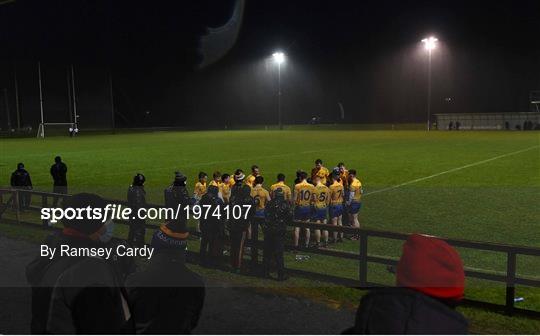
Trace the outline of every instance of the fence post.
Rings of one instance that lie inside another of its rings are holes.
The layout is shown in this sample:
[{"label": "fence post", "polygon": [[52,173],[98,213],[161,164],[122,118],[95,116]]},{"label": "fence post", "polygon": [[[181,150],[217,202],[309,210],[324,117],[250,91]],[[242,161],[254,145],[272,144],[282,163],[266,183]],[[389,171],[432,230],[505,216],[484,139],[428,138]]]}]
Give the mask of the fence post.
[{"label": "fence post", "polygon": [[[48,195],[43,194],[42,197],[42,208],[44,208],[48,207],[47,196]],[[48,220],[44,219],[42,219],[42,224],[44,227],[48,227]]]},{"label": "fence post", "polygon": [[259,222],[260,222],[259,218],[254,218],[251,225],[251,266],[252,270],[256,270],[258,263],[258,251],[259,245],[258,247],[259,237],[258,239],[259,231]]},{"label": "fence post", "polygon": [[18,189],[14,189],[14,193],[13,197],[14,201],[13,206],[14,204],[16,214],[16,218],[17,224],[20,224],[20,201],[19,203],[20,196],[19,191]]},{"label": "fence post", "polygon": [[516,255],[514,251],[509,251],[507,255],[507,266],[506,289],[506,298],[505,311],[507,315],[512,315],[514,308],[515,289],[516,267]]},{"label": "fence post", "polygon": [[367,233],[361,230],[359,234],[359,277],[360,287],[367,287],[367,268],[368,270],[367,264],[368,238]]}]

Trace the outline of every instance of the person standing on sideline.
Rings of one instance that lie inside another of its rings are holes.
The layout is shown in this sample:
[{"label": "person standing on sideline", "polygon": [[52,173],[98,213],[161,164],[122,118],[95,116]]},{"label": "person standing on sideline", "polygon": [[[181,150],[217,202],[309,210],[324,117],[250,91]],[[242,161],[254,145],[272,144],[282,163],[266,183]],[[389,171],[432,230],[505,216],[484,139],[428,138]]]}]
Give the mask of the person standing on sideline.
[{"label": "person standing on sideline", "polygon": [[[17,169],[11,174],[10,184],[12,188],[22,190],[32,190],[33,188],[30,175],[26,169],[23,163],[17,163]],[[31,195],[28,193],[23,191],[19,193],[19,209],[23,210],[29,207],[31,200]],[[13,206],[17,206],[15,202]]]},{"label": "person standing on sideline", "polygon": [[283,254],[284,250],[286,231],[287,224],[293,220],[291,203],[285,198],[285,194],[281,188],[276,188],[273,193],[274,198],[266,205],[265,212],[265,220],[263,225],[264,237],[264,250],[263,254],[264,276],[270,278],[270,269],[271,261],[275,260],[277,269],[278,281],[282,281],[286,280]]},{"label": "person standing on sideline", "polygon": [[220,242],[223,230],[222,221],[219,217],[213,215],[216,212],[221,213],[223,202],[221,198],[219,198],[219,190],[218,186],[212,185],[208,187],[206,194],[205,192],[200,201],[200,205],[204,207],[208,207],[209,211],[212,215],[206,217],[201,217],[200,222],[201,237],[200,248],[200,264],[205,267],[210,266],[219,266],[223,252]]},{"label": "person standing on sideline", "polygon": [[145,219],[138,216],[138,211],[146,206],[146,191],[144,190],[145,176],[139,173],[134,176],[132,185],[128,189],[127,197],[128,203],[134,215],[130,220],[130,224],[128,236],[128,242],[136,247],[140,247],[144,246],[144,242],[146,230],[145,225]]},{"label": "person standing on sideline", "polygon": [[[62,160],[60,156],[56,156],[54,160],[55,162],[50,169],[50,173],[53,179],[53,192],[58,194],[62,194],[64,195],[68,193],[67,178],[67,166]],[[59,197],[54,196],[53,201],[53,206],[56,207],[58,203]]]},{"label": "person standing on sideline", "polygon": [[[189,205],[191,207],[194,203],[193,199],[189,197],[189,191],[187,187],[187,178],[182,172],[176,171],[175,176],[173,183],[164,190],[165,207],[175,209],[179,207],[184,208]],[[178,226],[187,231],[187,216],[186,211],[180,211],[177,217],[171,220],[171,222],[175,222]]]},{"label": "person standing on sideline", "polygon": [[[251,218],[255,211],[255,202],[251,195],[251,189],[248,185],[244,184],[245,174],[240,170],[237,171],[234,177],[235,183],[231,190],[230,207],[238,207],[244,211],[248,211],[247,215],[242,214],[238,219],[234,219],[229,220],[230,246],[231,267],[235,273],[240,273],[242,264],[244,243],[246,238],[247,232],[251,222]],[[249,210],[245,208],[249,205]]]}]

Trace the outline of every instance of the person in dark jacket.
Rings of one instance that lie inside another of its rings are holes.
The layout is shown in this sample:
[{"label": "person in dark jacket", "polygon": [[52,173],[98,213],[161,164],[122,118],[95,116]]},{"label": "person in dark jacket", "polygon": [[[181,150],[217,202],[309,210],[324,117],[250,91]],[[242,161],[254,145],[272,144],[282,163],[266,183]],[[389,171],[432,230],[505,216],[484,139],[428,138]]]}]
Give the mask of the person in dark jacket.
[{"label": "person in dark jacket", "polygon": [[[84,219],[63,219],[64,229],[59,236],[50,236],[45,243],[49,248],[56,248],[57,251],[52,259],[48,257],[38,257],[28,265],[26,271],[27,279],[32,287],[32,310],[31,333],[36,334],[101,334],[134,333],[131,323],[127,294],[123,286],[125,276],[130,270],[120,268],[118,258],[132,258],[115,256],[109,259],[84,255],[71,256],[61,255],[59,251],[62,245],[67,245],[70,250],[75,249],[79,251],[109,247],[114,251],[117,247],[111,247],[110,239],[112,236],[113,222],[105,224],[99,219],[82,218]],[[81,193],[64,200],[64,208],[105,208],[106,202],[97,195]],[[133,263],[122,263],[128,265]]]},{"label": "person in dark jacket", "polygon": [[[67,168],[66,164],[62,161],[60,156],[55,156],[55,163],[51,166],[50,171],[51,176],[53,179],[53,192],[59,194],[64,194],[64,195],[68,193],[67,176]],[[58,203],[59,197],[54,196],[53,201],[53,206],[56,207]]]},{"label": "person in dark jacket", "polygon": [[22,190],[19,194],[19,208],[22,210],[27,209],[30,205],[31,199],[31,195],[23,190],[33,190],[33,188],[30,175],[25,168],[23,163],[17,163],[17,169],[13,172],[11,176],[10,183],[13,188]]},{"label": "person in dark jacket", "polygon": [[264,235],[264,250],[263,254],[264,276],[270,278],[270,269],[271,261],[275,260],[277,269],[278,281],[282,281],[286,279],[284,271],[284,259],[283,257],[287,224],[292,221],[292,211],[290,203],[286,199],[282,188],[276,188],[273,193],[274,197],[265,207],[265,219],[263,227]]},{"label": "person in dark jacket", "polygon": [[397,266],[396,279],[397,287],[375,290],[363,297],[357,312],[355,326],[344,333],[356,334],[467,334],[468,322],[455,308],[463,298],[465,278],[462,261],[456,250],[442,240],[413,233],[404,244],[402,256]]},{"label": "person in dark jacket", "polygon": [[229,204],[230,208],[239,207],[243,211],[247,211],[246,206],[250,206],[249,210],[247,214],[243,212],[239,219],[230,218],[228,223],[230,238],[230,251],[231,265],[233,272],[238,273],[240,272],[242,264],[244,244],[247,234],[255,209],[255,202],[251,194],[251,187],[243,183],[245,176],[240,169],[234,177],[235,183],[231,190],[231,196]]},{"label": "person in dark jacket", "polygon": [[219,266],[223,252],[220,242],[222,239],[224,229],[223,225],[223,221],[212,214],[216,211],[221,212],[221,207],[223,206],[223,202],[219,196],[219,187],[211,185],[208,188],[206,193],[202,197],[199,204],[210,208],[208,217],[202,217],[200,221],[201,236],[200,249],[200,262],[202,266]]},{"label": "person in dark jacket", "polygon": [[143,174],[138,173],[134,176],[132,185],[128,188],[127,199],[129,205],[133,212],[134,216],[130,220],[130,224],[128,236],[128,242],[134,246],[141,247],[144,245],[144,240],[146,231],[145,226],[145,219],[138,216],[137,213],[140,209],[146,207],[146,193],[144,189],[145,178]]},{"label": "person in dark jacket", "polygon": [[192,205],[193,203],[186,185],[187,177],[180,172],[175,172],[175,177],[173,183],[165,189],[164,194],[165,202],[165,206],[168,208],[177,209],[178,206],[181,206],[181,211],[179,211],[178,217],[174,219],[177,223],[177,224],[187,231],[187,218],[186,211],[182,210],[186,207],[184,206]]},{"label": "person in dark jacket", "polygon": [[186,242],[189,233],[178,228],[173,222],[169,222],[156,231],[152,239],[151,245],[154,249],[154,256],[150,259],[148,267],[142,271],[131,275],[126,282],[132,305],[132,312],[137,334],[189,334],[197,325],[204,302],[205,292],[204,282],[200,277],[185,266]]}]

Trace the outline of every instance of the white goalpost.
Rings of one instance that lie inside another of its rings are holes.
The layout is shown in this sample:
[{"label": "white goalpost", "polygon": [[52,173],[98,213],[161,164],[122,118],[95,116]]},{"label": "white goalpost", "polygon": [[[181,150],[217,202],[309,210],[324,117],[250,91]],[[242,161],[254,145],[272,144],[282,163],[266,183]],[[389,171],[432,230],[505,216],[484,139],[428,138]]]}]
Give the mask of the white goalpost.
[{"label": "white goalpost", "polygon": [[71,81],[68,80],[68,84],[71,88],[70,100],[72,100],[73,112],[73,116],[72,121],[68,122],[45,122],[43,99],[43,88],[42,79],[41,62],[38,62],[38,76],[39,90],[40,112],[40,118],[41,116],[39,127],[38,126],[37,138],[45,138],[45,126],[68,126],[70,136],[76,135],[78,132],[78,120],[77,107],[76,94],[75,83],[74,68],[71,64]]}]

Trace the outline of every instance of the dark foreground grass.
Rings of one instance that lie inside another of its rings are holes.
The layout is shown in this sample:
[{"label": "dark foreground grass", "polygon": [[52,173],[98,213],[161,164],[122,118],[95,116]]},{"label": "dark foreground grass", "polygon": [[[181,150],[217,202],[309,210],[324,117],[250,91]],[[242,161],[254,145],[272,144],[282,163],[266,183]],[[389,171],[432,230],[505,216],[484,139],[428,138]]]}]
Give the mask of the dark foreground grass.
[{"label": "dark foreground grass", "polygon": [[[330,168],[342,160],[350,168],[357,169],[365,189],[364,206],[360,216],[363,227],[403,232],[417,232],[447,237],[540,247],[540,208],[540,132],[460,132],[312,130],[259,131],[172,132],[91,136],[75,138],[59,137],[44,139],[1,139],[0,150],[0,181],[7,185],[10,173],[18,162],[24,162],[31,174],[37,190],[51,190],[51,183],[48,169],[55,155],[61,155],[69,167],[70,192],[85,191],[96,192],[107,197],[125,199],[126,190],[136,172],[144,173],[147,179],[146,188],[150,202],[163,203],[163,190],[170,182],[176,169],[189,175],[190,188],[194,184],[196,174],[202,170],[210,174],[215,170],[229,173],[238,167],[247,171],[252,164],[259,164],[268,186],[279,172],[286,173],[290,185],[298,168],[309,170],[316,158],[322,158]],[[356,262],[313,255],[309,262],[297,263],[289,256],[287,262],[290,267],[312,270],[354,279],[358,272]],[[505,254],[459,249],[467,267],[496,273],[505,272]],[[505,290],[498,284],[482,281],[469,281],[467,295],[503,303]],[[384,239],[374,239],[369,242],[369,254],[398,257],[401,243]],[[540,261],[536,258],[521,257],[518,261],[518,274],[533,278],[540,277]],[[526,298],[520,307],[540,310],[540,294],[538,289],[518,288],[517,295]],[[393,277],[383,268],[375,265],[369,269],[369,280],[391,284]],[[358,243],[347,241],[333,248],[358,252]]]}]

